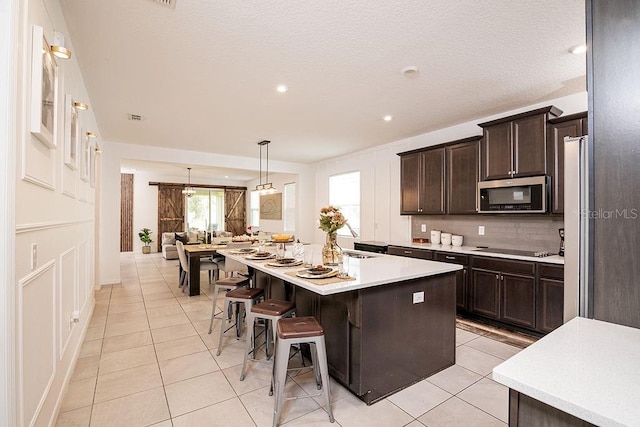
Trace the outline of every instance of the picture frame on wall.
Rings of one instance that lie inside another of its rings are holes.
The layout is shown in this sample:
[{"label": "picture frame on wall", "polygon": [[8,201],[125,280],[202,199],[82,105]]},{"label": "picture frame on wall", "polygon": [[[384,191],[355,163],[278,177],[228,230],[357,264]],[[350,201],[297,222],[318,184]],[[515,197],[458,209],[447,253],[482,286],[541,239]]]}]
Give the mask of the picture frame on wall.
[{"label": "picture frame on wall", "polygon": [[47,41],[42,27],[34,25],[32,33],[33,37],[32,46],[31,124],[30,129],[31,133],[46,146],[52,149],[56,149],[56,125],[58,81],[58,71],[55,58]]},{"label": "picture frame on wall", "polygon": [[90,140],[86,130],[82,129],[80,135],[80,150],[79,154],[80,158],[80,178],[84,181],[89,181],[89,163],[90,157],[89,153],[90,147]]},{"label": "picture frame on wall", "polygon": [[78,166],[78,149],[79,145],[80,129],[78,117],[78,112],[74,105],[74,100],[70,94],[65,94],[65,129],[64,152],[64,162],[71,170],[77,170]]},{"label": "picture frame on wall", "polygon": [[260,213],[259,215],[260,219],[271,220],[282,220],[282,193],[275,193],[273,194],[268,194],[260,195]]},{"label": "picture frame on wall", "polygon": [[96,179],[96,148],[97,143],[89,143],[89,179],[90,187],[95,189]]}]

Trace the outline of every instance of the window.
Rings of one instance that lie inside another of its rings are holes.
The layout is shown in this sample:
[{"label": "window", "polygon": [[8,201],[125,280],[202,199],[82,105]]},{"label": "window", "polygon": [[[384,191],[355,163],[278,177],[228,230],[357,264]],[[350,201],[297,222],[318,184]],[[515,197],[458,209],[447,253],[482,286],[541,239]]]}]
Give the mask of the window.
[{"label": "window", "polygon": [[260,201],[259,199],[261,194],[257,191],[250,191],[250,206],[249,225],[255,227],[259,227],[259,223]]},{"label": "window", "polygon": [[296,220],[296,183],[289,183],[284,185],[283,192],[283,202],[284,206],[283,213],[283,227],[284,231],[295,232]]},{"label": "window", "polygon": [[[360,234],[360,172],[352,172],[343,174],[334,175],[329,178],[329,200],[330,204],[340,208],[348,223],[356,233]],[[346,226],[337,231],[339,235],[347,236],[351,236],[350,230]]]},{"label": "window", "polygon": [[187,226],[189,230],[223,231],[225,223],[224,220],[224,190],[218,190],[196,189],[196,193],[191,197],[187,199]]}]

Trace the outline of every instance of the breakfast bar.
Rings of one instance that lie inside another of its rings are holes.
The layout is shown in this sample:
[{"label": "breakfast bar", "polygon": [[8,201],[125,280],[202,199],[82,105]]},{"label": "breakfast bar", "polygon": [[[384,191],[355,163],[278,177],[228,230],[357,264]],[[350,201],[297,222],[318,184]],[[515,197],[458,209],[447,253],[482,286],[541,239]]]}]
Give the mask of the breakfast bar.
[{"label": "breakfast bar", "polygon": [[[219,251],[224,255],[246,264],[253,273],[256,286],[264,286],[266,292],[278,295],[283,287],[292,287],[292,292],[284,293],[295,299],[298,316],[315,316],[325,330],[330,375],[369,405],[450,366],[455,363],[455,274],[462,266],[431,261],[353,251],[348,258],[349,278],[317,279],[297,277],[296,272],[304,276],[304,268],[300,265],[289,267],[275,267],[271,262],[252,259],[226,251]],[[314,259],[320,259],[321,245],[306,245],[305,251],[314,250]]]}]

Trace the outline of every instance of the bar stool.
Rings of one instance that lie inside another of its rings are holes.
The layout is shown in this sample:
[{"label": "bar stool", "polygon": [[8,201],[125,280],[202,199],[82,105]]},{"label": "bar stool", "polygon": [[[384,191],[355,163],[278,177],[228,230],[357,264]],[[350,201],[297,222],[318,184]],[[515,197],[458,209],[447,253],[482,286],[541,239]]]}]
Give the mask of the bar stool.
[{"label": "bar stool", "polygon": [[[214,288],[212,310],[210,326],[208,334],[212,334],[212,330],[213,322],[216,315],[217,301],[218,295],[220,290],[224,290],[226,292],[234,290],[241,286],[245,286],[249,284],[249,279],[240,275],[239,277],[229,277],[222,279],[217,280],[214,284]],[[222,311],[217,314],[225,313]]]},{"label": "bar stool", "polygon": [[270,357],[269,352],[269,339],[267,334],[271,328],[274,344],[276,341],[276,333],[275,322],[283,318],[292,317],[295,313],[295,302],[277,300],[273,299],[268,299],[253,306],[250,311],[247,311],[246,321],[248,330],[246,350],[244,356],[243,367],[241,372],[240,381],[243,381],[245,377],[248,357],[251,352],[253,361],[256,349],[254,335],[255,334],[254,327],[257,319],[265,319],[265,333],[267,361]]},{"label": "bar stool", "polygon": [[[275,401],[273,427],[277,426],[280,418],[290,350],[292,344],[298,344],[307,343],[311,345],[311,353],[315,376],[319,389],[322,388],[322,392],[316,395],[304,396],[305,397],[312,397],[323,394],[327,403],[330,423],[334,422],[330,397],[330,387],[326,351],[323,328],[314,317],[303,317],[284,318],[277,322],[277,334],[273,380],[275,395]],[[301,397],[293,397],[285,400],[299,399]]]},{"label": "bar stool", "polygon": [[[255,304],[264,298],[264,290],[260,288],[252,288],[240,287],[226,293],[224,304],[222,322],[220,332],[218,348],[216,354],[220,356],[224,332],[232,327],[230,327],[225,330],[225,322],[226,318],[225,313],[228,313],[230,303],[241,303],[236,314],[236,325],[240,324],[242,317],[242,308],[247,313],[249,313],[254,304]],[[240,329],[238,325],[237,329],[237,335],[240,336]]]}]

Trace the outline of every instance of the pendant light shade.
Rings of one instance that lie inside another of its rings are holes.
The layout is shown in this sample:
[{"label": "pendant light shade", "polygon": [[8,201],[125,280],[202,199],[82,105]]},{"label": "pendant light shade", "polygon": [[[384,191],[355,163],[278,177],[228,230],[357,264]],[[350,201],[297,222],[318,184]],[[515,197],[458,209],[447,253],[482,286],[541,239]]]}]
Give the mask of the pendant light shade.
[{"label": "pendant light shade", "polygon": [[[268,155],[270,141],[264,140],[257,143],[260,147],[260,183],[256,186],[254,191],[257,191],[261,194],[268,194],[277,192],[275,188],[271,182],[269,182]],[[262,157],[263,147],[267,148],[266,149],[266,167],[265,180],[263,183],[262,176]]]},{"label": "pendant light shade", "polygon": [[189,166],[188,171],[188,185],[182,190],[182,194],[186,196],[187,197],[191,197],[197,192],[191,187],[190,180],[190,175],[191,169]]}]

